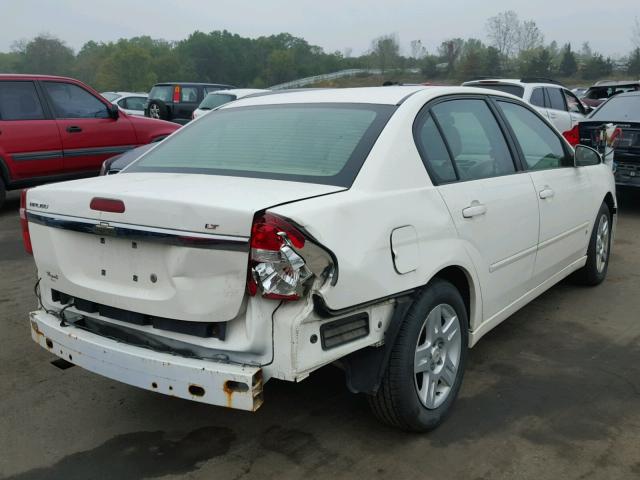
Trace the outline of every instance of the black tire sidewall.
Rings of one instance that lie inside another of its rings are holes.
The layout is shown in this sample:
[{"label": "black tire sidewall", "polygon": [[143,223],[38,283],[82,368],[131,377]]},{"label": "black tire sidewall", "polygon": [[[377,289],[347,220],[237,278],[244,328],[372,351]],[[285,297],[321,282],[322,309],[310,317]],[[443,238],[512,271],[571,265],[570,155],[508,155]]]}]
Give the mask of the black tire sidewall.
[{"label": "black tire sidewall", "polygon": [[2,208],[4,204],[4,202],[6,198],[6,188],[3,180],[0,176],[0,208]]},{"label": "black tire sidewall", "polygon": [[[448,282],[440,280],[435,280],[422,292],[411,307],[403,322],[392,356],[394,360],[389,366],[389,374],[397,392],[398,410],[402,423],[406,425],[409,430],[422,431],[433,429],[443,420],[450,411],[460,389],[462,382],[466,365],[468,350],[468,317],[462,297],[456,288]],[[415,347],[423,324],[429,312],[436,306],[445,303],[449,305],[455,310],[460,322],[461,334],[461,351],[457,377],[453,387],[444,403],[435,409],[428,409],[421,403],[416,390],[414,378],[414,367]]]},{"label": "black tire sidewall", "polygon": [[[600,284],[606,277],[608,271],[609,261],[611,253],[611,242],[612,218],[607,204],[603,202],[599,210],[594,223],[588,249],[587,260],[585,267],[585,280],[587,284],[594,285]],[[608,254],[605,266],[602,272],[598,272],[596,254],[597,232],[602,214],[607,214],[609,228],[608,245]]]},{"label": "black tire sidewall", "polygon": [[159,118],[162,120],[169,120],[169,110],[167,106],[163,101],[159,100],[151,100],[148,106],[149,116],[152,118],[150,113],[152,105],[154,105],[158,106],[159,112]]}]

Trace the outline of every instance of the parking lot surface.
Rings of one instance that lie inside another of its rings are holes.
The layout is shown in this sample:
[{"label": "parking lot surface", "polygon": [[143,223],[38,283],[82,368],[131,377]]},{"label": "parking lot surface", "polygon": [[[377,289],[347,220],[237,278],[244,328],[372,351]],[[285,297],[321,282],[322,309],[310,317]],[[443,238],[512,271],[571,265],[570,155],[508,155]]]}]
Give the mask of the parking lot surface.
[{"label": "parking lot surface", "polygon": [[434,433],[420,435],[403,433],[378,424],[368,411],[366,399],[347,392],[341,371],[329,366],[298,385],[271,380],[265,388],[265,405],[256,413],[233,411],[154,394],[108,380],[75,367],[63,371],[49,364],[54,358],[31,341],[27,313],[35,307],[33,288],[37,279],[33,259],[23,252],[18,219],[18,195],[11,194],[0,215],[0,478],[25,479],[108,479],[131,480],[142,478],[238,479],[333,478],[508,479],[640,479],[640,193],[621,192],[617,235],[607,281],[597,288],[579,287],[567,281],[557,285],[488,334],[470,353],[469,365],[460,396],[449,419]]}]

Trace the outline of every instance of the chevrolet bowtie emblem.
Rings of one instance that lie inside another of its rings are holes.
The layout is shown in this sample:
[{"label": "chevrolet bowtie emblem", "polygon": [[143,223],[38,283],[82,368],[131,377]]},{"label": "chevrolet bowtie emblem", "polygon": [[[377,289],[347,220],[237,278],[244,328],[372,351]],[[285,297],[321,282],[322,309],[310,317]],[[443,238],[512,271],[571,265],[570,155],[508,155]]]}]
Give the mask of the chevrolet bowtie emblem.
[{"label": "chevrolet bowtie emblem", "polygon": [[107,234],[105,235],[111,234],[115,232],[115,227],[112,226],[105,222],[102,222],[94,226],[94,231],[99,234]]}]

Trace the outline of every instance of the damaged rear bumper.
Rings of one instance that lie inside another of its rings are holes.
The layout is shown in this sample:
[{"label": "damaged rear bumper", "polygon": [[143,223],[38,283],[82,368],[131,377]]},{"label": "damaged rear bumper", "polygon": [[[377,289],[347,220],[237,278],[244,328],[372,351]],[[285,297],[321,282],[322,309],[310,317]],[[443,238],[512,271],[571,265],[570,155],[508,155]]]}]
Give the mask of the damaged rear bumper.
[{"label": "damaged rear bumper", "polygon": [[231,364],[182,357],[129,345],[109,339],[70,325],[61,326],[58,318],[43,311],[30,312],[30,325],[33,340],[55,355],[94,373],[134,386],[168,395],[209,404],[250,411],[258,410],[263,400],[263,381],[261,368],[255,366]]}]

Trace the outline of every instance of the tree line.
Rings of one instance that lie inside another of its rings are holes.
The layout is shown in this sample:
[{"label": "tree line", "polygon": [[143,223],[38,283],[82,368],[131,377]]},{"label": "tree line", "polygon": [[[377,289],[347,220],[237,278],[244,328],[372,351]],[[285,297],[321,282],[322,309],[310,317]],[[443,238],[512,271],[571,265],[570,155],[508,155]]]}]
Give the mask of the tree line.
[{"label": "tree line", "polygon": [[425,80],[456,81],[482,76],[534,76],[592,80],[609,76],[614,70],[633,76],[640,76],[640,23],[636,20],[632,33],[634,48],[626,58],[612,59],[592,50],[586,41],[578,50],[570,44],[544,43],[544,36],[533,20],[520,20],[514,11],[505,11],[487,20],[487,40],[454,38],[444,40],[434,52],[428,52],[419,39],[411,41],[407,52],[403,54],[397,35],[385,35],[373,40],[370,49],[360,56],[351,56],[352,49],[329,53],[301,38],[285,33],[255,38],[247,38],[227,31],[195,32],[185,39],[174,42],[143,36],[109,42],[87,41],[77,53],[60,39],[44,34],[27,41],[16,42],[10,52],[0,53],[0,73],[36,73],[71,76],[86,82],[101,91],[110,90],[148,91],[152,84],[161,81],[193,81],[225,83],[243,87],[266,87],[299,78],[353,68],[379,69],[390,79],[397,71],[419,71]]}]

